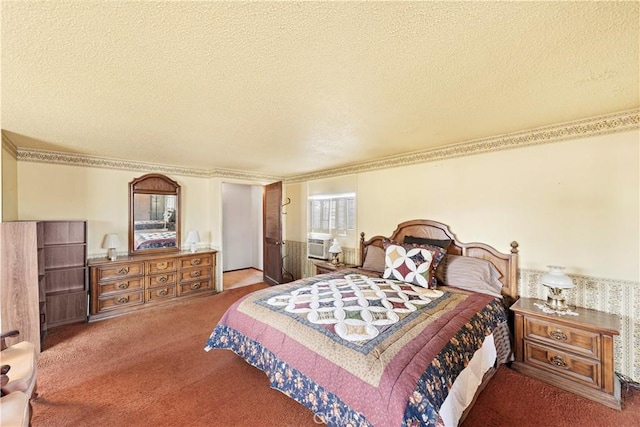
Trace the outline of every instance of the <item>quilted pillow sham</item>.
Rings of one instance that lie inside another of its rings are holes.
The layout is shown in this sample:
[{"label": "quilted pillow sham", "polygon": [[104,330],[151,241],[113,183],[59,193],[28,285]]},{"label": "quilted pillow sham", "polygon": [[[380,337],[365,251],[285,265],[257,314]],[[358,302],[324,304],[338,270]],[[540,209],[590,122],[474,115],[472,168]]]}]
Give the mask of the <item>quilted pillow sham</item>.
[{"label": "quilted pillow sham", "polygon": [[446,252],[443,248],[425,245],[401,244],[384,238],[383,245],[385,252],[385,269],[383,273],[383,278],[393,279],[432,289],[436,287],[437,283],[435,276],[435,271],[438,265],[444,257]]},{"label": "quilted pillow sham", "polygon": [[438,280],[443,284],[475,292],[487,294],[501,298],[502,283],[500,281],[501,274],[491,262],[481,259],[472,257],[455,255],[448,254],[441,264],[436,273]]}]

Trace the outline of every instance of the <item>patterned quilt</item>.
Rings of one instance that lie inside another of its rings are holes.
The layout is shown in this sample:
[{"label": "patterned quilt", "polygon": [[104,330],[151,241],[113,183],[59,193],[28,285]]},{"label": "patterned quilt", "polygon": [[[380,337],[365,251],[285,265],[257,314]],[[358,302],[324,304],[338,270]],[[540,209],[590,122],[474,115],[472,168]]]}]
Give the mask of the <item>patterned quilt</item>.
[{"label": "patterned quilt", "polygon": [[442,423],[438,411],[454,381],[487,336],[500,325],[506,323],[506,313],[501,301],[486,295],[445,288],[431,290],[396,281],[351,274],[333,273],[261,290],[248,295],[230,307],[208,339],[205,349],[230,349],[267,374],[273,387],[283,392],[309,408],[326,424],[338,426],[346,425],[361,426],[438,425]]},{"label": "patterned quilt", "polygon": [[168,247],[176,247],[176,231],[167,231],[165,232],[153,232],[149,233],[139,232],[135,232],[135,249],[163,248]]}]

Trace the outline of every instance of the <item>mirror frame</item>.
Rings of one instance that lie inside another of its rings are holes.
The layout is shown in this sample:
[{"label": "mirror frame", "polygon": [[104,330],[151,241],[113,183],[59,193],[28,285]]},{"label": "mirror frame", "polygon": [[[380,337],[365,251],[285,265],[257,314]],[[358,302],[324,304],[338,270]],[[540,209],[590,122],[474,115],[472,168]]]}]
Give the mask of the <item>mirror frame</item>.
[{"label": "mirror frame", "polygon": [[[175,181],[162,174],[147,174],[133,180],[129,184],[129,254],[150,254],[176,252],[180,251],[180,185]],[[134,199],[136,194],[176,195],[175,227],[176,235],[176,247],[135,249],[135,223],[134,225],[135,201]]]}]

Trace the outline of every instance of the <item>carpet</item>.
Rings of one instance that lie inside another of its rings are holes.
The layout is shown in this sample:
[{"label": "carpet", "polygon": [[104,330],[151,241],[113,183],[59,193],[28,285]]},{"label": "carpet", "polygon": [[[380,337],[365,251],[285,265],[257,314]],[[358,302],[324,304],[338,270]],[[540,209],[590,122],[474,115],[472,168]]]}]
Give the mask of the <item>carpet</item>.
[{"label": "carpet", "polygon": [[[39,366],[38,389],[41,397],[33,403],[33,427],[66,426],[248,426],[318,426],[311,412],[283,394],[270,388],[265,374],[249,365],[230,351],[214,350],[208,353],[202,349],[211,331],[228,306],[242,296],[267,285],[257,284],[222,292],[217,295],[172,304],[93,323],[66,325],[51,330],[38,360]],[[467,427],[478,426],[640,426],[640,396],[637,392],[625,400],[623,411],[616,411],[527,377],[503,366],[480,396],[463,425]]]}]

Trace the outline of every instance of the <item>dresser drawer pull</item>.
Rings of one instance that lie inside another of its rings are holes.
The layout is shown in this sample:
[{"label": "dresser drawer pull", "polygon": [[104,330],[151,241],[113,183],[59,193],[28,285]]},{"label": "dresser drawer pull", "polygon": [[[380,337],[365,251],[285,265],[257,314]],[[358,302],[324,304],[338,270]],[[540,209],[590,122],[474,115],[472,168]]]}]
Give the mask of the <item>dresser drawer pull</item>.
[{"label": "dresser drawer pull", "polygon": [[158,296],[165,296],[169,293],[168,292],[166,289],[162,289],[156,292],[157,297]]},{"label": "dresser drawer pull", "polygon": [[118,271],[119,276],[120,275],[124,275],[128,274],[129,270],[129,268],[128,267],[124,267],[122,268]]},{"label": "dresser drawer pull", "polygon": [[202,274],[201,273],[200,271],[196,271],[192,272],[191,276],[194,277],[198,277]]},{"label": "dresser drawer pull", "polygon": [[566,341],[567,339],[567,335],[563,332],[561,330],[557,330],[550,332],[550,334],[549,334],[551,337],[552,338],[559,341]]},{"label": "dresser drawer pull", "polygon": [[197,258],[195,259],[193,259],[192,262],[193,265],[200,265],[202,261],[200,260],[202,259]]},{"label": "dresser drawer pull", "polygon": [[164,283],[165,282],[168,280],[168,276],[163,275],[163,276],[158,277],[158,282]]},{"label": "dresser drawer pull", "polygon": [[550,359],[550,363],[556,366],[561,367],[565,367],[568,365],[567,364],[563,359],[561,356],[556,355]]},{"label": "dresser drawer pull", "polygon": [[127,282],[122,282],[117,285],[117,287],[120,289],[127,289],[129,287],[129,283]]},{"label": "dresser drawer pull", "polygon": [[130,301],[128,296],[123,296],[116,300],[116,304],[124,304]]},{"label": "dresser drawer pull", "polygon": [[191,289],[194,290],[200,289],[201,285],[201,283],[197,282],[199,283],[195,283],[191,284]]},{"label": "dresser drawer pull", "polygon": [[166,269],[168,265],[168,263],[166,262],[161,262],[156,264],[156,268],[161,270],[162,269]]}]

